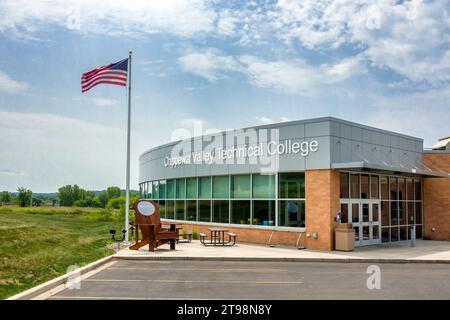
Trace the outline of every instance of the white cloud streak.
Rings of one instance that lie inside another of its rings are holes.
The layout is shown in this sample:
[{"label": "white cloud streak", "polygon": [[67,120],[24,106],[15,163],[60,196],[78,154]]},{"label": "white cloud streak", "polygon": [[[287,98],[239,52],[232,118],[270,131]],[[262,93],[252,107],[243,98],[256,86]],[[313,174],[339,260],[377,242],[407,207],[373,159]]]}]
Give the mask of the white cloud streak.
[{"label": "white cloud streak", "polygon": [[29,89],[30,88],[29,84],[25,83],[26,82],[18,81],[13,79],[5,73],[1,71],[0,72],[0,92],[13,93],[21,93]]}]

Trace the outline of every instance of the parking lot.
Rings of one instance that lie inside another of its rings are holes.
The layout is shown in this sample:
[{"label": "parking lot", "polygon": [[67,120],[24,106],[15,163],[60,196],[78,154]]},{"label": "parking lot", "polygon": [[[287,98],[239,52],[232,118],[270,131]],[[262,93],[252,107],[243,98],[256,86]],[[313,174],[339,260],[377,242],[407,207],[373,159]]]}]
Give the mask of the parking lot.
[{"label": "parking lot", "polygon": [[225,299],[448,299],[450,295],[450,269],[448,264],[424,264],[414,263],[396,264],[392,263],[378,264],[381,271],[381,289],[367,289],[367,280],[371,274],[367,273],[368,263],[285,262],[203,261],[152,261],[118,260],[102,270],[83,280],[79,289],[65,289],[47,298],[50,299]]}]

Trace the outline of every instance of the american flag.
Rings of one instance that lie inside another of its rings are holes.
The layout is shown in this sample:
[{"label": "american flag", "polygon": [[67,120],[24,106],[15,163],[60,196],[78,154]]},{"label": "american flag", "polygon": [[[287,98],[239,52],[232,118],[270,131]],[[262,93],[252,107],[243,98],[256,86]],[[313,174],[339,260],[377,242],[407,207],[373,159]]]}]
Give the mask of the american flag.
[{"label": "american flag", "polygon": [[81,81],[82,91],[83,93],[100,84],[109,84],[113,85],[126,86],[127,82],[128,66],[128,58],[118,62],[109,64],[92,70],[82,74]]}]

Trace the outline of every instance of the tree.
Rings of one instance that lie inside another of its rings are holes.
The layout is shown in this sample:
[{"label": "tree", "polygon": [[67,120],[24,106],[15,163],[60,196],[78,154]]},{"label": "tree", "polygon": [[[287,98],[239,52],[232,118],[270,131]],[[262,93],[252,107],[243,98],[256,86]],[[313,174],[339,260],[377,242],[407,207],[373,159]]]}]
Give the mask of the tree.
[{"label": "tree", "polygon": [[30,204],[32,197],[32,191],[24,187],[20,187],[17,189],[18,193],[18,199],[19,205],[20,207],[24,207]]},{"label": "tree", "polygon": [[110,199],[116,198],[121,196],[121,191],[119,187],[114,186],[110,186],[98,196],[98,200],[99,200],[103,207],[106,207]]},{"label": "tree", "polygon": [[0,202],[4,204],[10,204],[11,200],[11,196],[9,192],[8,191],[4,191],[0,193]]}]

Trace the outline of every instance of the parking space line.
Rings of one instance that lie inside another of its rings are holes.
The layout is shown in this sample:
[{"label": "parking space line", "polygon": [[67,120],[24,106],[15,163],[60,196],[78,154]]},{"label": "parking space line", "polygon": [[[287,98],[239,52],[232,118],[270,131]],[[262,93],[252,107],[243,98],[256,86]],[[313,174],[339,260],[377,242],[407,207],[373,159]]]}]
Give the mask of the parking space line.
[{"label": "parking space line", "polygon": [[[245,269],[229,268],[171,268],[169,272],[176,271],[193,271],[216,272],[247,272],[256,273],[254,272],[261,273],[286,273],[290,271],[283,269],[253,269],[249,268]],[[110,270],[140,270],[163,271],[168,271],[167,268],[154,268],[132,267],[111,267]]]},{"label": "parking space line", "polygon": [[242,283],[251,284],[300,284],[304,283],[301,280],[297,281],[278,281],[272,280],[260,281],[238,280],[184,280],[162,279],[86,279],[85,282],[147,282],[170,283],[217,283],[240,284],[244,284]]}]

